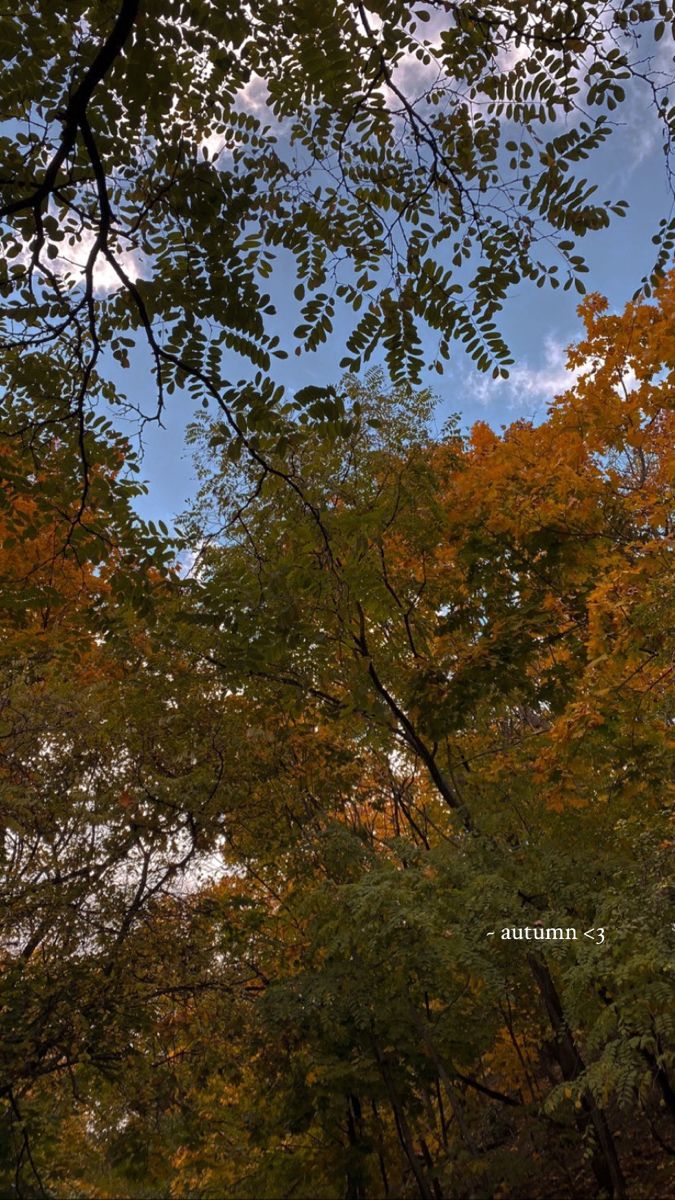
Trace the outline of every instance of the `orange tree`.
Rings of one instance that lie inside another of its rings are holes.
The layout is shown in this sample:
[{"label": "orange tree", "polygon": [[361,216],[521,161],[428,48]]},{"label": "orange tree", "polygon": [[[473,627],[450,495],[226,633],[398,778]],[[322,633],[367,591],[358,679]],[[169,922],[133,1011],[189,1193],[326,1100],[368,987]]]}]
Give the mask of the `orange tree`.
[{"label": "orange tree", "polygon": [[[197,730],[207,699],[190,705],[190,739],[176,736],[187,720],[179,700],[185,686],[185,667],[174,657],[169,670],[152,637],[158,602],[172,588],[171,549],[160,531],[141,525],[131,506],[139,490],[129,449],[102,418],[82,435],[54,430],[50,401],[35,424],[40,396],[36,385],[29,418],[20,394],[5,396],[2,407],[0,510],[0,806],[2,814],[0,953],[0,1139],[3,1188],[18,1194],[39,1194],[43,1183],[32,1145],[49,1146],[54,1123],[53,1090],[63,1075],[77,1094],[75,1073],[84,1061],[107,1073],[130,1052],[130,1023],[142,1019],[133,970],[126,957],[126,938],[158,889],[168,890],[218,833],[208,801],[220,778],[222,756],[213,726],[206,742]],[[56,392],[61,381],[54,363],[45,357],[40,378],[46,394]],[[93,462],[85,494],[71,494],[84,455]],[[47,1089],[44,1105],[33,1105],[34,1089],[41,1079]],[[162,735],[170,721],[174,737]]]}]

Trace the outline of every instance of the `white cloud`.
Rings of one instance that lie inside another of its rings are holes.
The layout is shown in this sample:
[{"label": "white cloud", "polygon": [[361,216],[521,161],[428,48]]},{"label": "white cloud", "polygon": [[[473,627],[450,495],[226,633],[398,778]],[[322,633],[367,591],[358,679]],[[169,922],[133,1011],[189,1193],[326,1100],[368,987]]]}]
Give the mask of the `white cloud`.
[{"label": "white cloud", "polygon": [[[63,283],[70,288],[84,286],[88,261],[95,243],[96,235],[93,230],[81,231],[71,247],[68,239],[56,244],[59,252],[55,258],[48,258],[44,248],[40,257],[45,266]],[[113,267],[99,250],[93,268],[92,278],[94,293],[105,294],[116,290],[122,286],[122,282]],[[140,257],[134,250],[122,251],[116,250],[115,257],[126,274],[133,282],[139,277],[142,269]],[[27,244],[18,257],[24,265],[29,266],[32,262],[32,251]]]},{"label": "white cloud", "polygon": [[528,57],[532,52],[526,43],[522,42],[518,47],[513,43],[506,48],[498,52],[497,57],[497,62],[499,67],[502,72],[507,73],[513,70],[519,62]]},{"label": "white cloud", "polygon": [[580,369],[567,367],[567,345],[550,334],[544,338],[542,359],[534,364],[526,360],[513,367],[507,379],[495,379],[473,370],[466,373],[465,386],[471,397],[487,409],[493,404],[534,421],[541,407],[572,386],[579,377]]},{"label": "white cloud", "polygon": [[[78,286],[84,282],[87,263],[95,242],[95,235],[93,231],[86,231],[79,238],[73,247],[68,246],[49,266],[62,277],[70,277],[70,286]],[[93,269],[93,286],[96,293],[103,294],[113,291],[122,286],[121,280],[112,266],[99,251]],[[122,251],[115,255],[124,272],[133,282],[139,277],[141,270],[139,256],[132,251]]]},{"label": "white cloud", "polygon": [[[283,123],[277,120],[269,105],[269,91],[267,81],[257,73],[252,73],[251,77],[243,87],[239,88],[235,95],[235,108],[249,113],[266,124],[272,125],[279,129]],[[231,155],[235,143],[219,132],[213,131],[202,138],[199,144],[199,153],[205,151],[212,162],[218,163],[223,157]]]},{"label": "white cloud", "polygon": [[[68,288],[75,288],[84,285],[88,260],[94,245],[96,235],[93,230],[86,230],[80,233],[72,246],[67,239],[55,245],[59,253],[53,258],[49,258],[44,247],[40,257],[41,263]],[[113,267],[99,250],[94,264],[92,276],[94,292],[99,295],[115,291],[124,285]],[[133,281],[137,280],[142,270],[140,255],[131,250],[123,251],[116,250],[115,256],[126,275]],[[30,245],[26,244],[17,258],[27,268],[32,264],[33,254]]]},{"label": "white cloud", "polygon": [[238,105],[257,116],[264,116],[268,118],[273,118],[268,105],[269,93],[266,80],[254,72],[249,80],[236,94],[236,98]]},{"label": "white cloud", "polygon": [[[426,63],[418,58],[415,53],[407,52],[401,56],[392,72],[393,83],[412,101],[426,93],[444,78],[438,64],[432,56]],[[386,87],[380,89],[386,96],[388,106],[393,109],[400,107],[400,99]]]},{"label": "white cloud", "polygon": [[[506,402],[506,408],[513,413],[533,419],[554,399],[572,388],[581,376],[589,373],[599,364],[592,359],[582,367],[569,367],[567,363],[568,346],[549,333],[544,340],[542,360],[537,364],[525,361],[512,368],[508,379],[496,379],[472,370],[465,376],[465,385],[470,395],[485,407]],[[633,367],[627,367],[617,388],[623,394],[632,391],[638,384]]]},{"label": "white cloud", "polygon": [[523,395],[544,398],[552,398],[571,386],[578,376],[578,369],[570,370],[567,365],[567,347],[550,335],[545,338],[543,363],[536,368],[527,364],[514,367],[508,383],[513,391]]},{"label": "white cloud", "polygon": [[552,335],[547,335],[544,342],[542,362],[534,365],[526,361],[512,368],[508,379],[493,379],[474,370],[467,376],[466,385],[473,398],[486,406],[506,398],[510,409],[535,411],[541,402],[549,401],[569,388],[578,378],[579,370],[567,368],[567,347]]},{"label": "white cloud", "polygon": [[231,154],[232,150],[232,144],[225,139],[222,135],[216,132],[212,132],[203,139],[200,144],[200,151],[206,151],[209,159],[214,162],[218,162],[223,156]]},{"label": "white cloud", "polygon": [[[433,13],[427,23],[418,22],[414,37],[420,52],[427,58],[426,62],[413,51],[407,51],[401,55],[391,69],[391,78],[394,85],[404,93],[409,101],[413,103],[423,96],[443,78],[443,72],[435,55],[440,49],[440,34],[451,24],[446,13]],[[375,89],[383,95],[388,108],[395,110],[400,107],[400,100],[385,83]],[[385,24],[380,17],[368,12],[368,22],[372,32],[377,36]]]}]

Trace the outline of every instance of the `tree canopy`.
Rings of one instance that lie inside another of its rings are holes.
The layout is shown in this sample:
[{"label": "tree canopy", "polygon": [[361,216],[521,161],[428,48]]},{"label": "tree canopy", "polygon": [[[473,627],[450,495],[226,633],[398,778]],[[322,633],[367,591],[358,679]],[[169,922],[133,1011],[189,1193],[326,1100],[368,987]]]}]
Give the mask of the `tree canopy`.
[{"label": "tree canopy", "polygon": [[[511,361],[497,319],[507,291],[521,280],[583,291],[584,261],[577,242],[624,212],[621,196],[604,196],[583,172],[615,128],[627,98],[641,90],[669,157],[675,117],[670,101],[673,6],[634,0],[476,4],[451,0],[352,0],[232,3],[228,0],[129,0],[103,4],[77,0],[66,5],[20,2],[2,17],[3,109],[1,196],[3,389],[29,395],[41,387],[44,353],[61,369],[61,383],[49,389],[53,427],[87,422],[92,403],[123,403],[155,418],[174,389],[188,387],[197,403],[219,405],[234,437],[275,440],[275,412],[284,391],[274,372],[275,358],[313,353],[332,333],[337,306],[354,314],[342,365],[353,372],[381,351],[394,382],[417,382],[426,356],[440,370],[457,338],[481,369],[505,373]],[[112,367],[127,364],[138,340],[145,345],[154,384],[127,400]],[[658,230],[654,279],[669,261],[675,227],[666,213]],[[294,344],[281,346],[274,316],[281,301],[285,316],[297,307]],[[287,284],[282,298],[267,291],[274,262],[282,264]],[[294,400],[311,408],[318,400],[311,389]]]},{"label": "tree canopy", "polygon": [[[192,432],[203,451],[204,489],[182,532],[199,555],[187,579],[173,571],[158,539],[137,527],[137,543],[104,563],[43,552],[50,532],[25,484],[5,493],[1,566],[6,594],[32,579],[27,605],[3,614],[2,793],[5,808],[1,1140],[6,1195],[325,1197],[664,1196],[672,1189],[673,1122],[671,668],[666,630],[672,622],[673,324],[675,277],[667,277],[655,303],[636,301],[617,317],[593,294],[583,303],[586,337],[569,353],[578,377],[539,426],[517,421],[500,435],[481,423],[465,438],[452,421],[438,437],[429,430],[433,398],[373,374],[341,385],[348,427],[285,413],[287,478],[248,456],[237,462],[223,421],[205,417]],[[111,463],[91,498],[111,540],[129,502],[115,476],[115,442],[99,436]],[[501,927],[578,929],[574,942],[504,942]],[[42,479],[77,450],[49,441]],[[16,556],[16,521],[23,521],[24,557]]]}]

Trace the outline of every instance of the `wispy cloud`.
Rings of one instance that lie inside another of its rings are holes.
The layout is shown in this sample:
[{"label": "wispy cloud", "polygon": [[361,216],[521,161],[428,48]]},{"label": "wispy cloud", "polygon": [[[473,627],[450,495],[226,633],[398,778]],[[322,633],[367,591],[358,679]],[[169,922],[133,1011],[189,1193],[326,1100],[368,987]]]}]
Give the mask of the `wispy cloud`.
[{"label": "wispy cloud", "polygon": [[567,346],[561,341],[549,333],[544,341],[542,358],[537,364],[525,361],[512,368],[508,379],[493,379],[474,370],[467,374],[464,384],[472,397],[487,407],[494,403],[506,401],[509,409],[525,410],[532,414],[543,403],[549,401],[569,388],[578,377],[579,371],[567,367]]},{"label": "wispy cloud", "polygon": [[253,73],[247,83],[237,92],[236,99],[239,106],[257,116],[273,117],[268,105],[269,95],[267,83],[260,75]]},{"label": "wispy cloud", "polygon": [[[61,275],[68,278],[72,286],[76,286],[84,282],[87,264],[95,242],[95,233],[88,231],[83,233],[74,246],[64,250],[50,265]],[[93,269],[93,286],[96,293],[103,294],[116,290],[122,286],[121,280],[111,264],[99,253],[96,258]],[[124,251],[115,255],[125,273],[133,282],[142,274],[139,256],[133,251]]]},{"label": "wispy cloud", "polygon": [[[572,367],[568,365],[568,345],[550,333],[544,340],[542,357],[538,363],[524,361],[512,368],[508,379],[493,379],[472,369],[465,376],[464,383],[470,397],[487,408],[493,405],[503,407],[512,414],[533,419],[542,414],[548,404],[574,386],[581,376],[593,371],[599,364],[590,358],[583,366]],[[616,383],[617,390],[622,394],[634,390],[639,384],[632,366],[627,366],[623,372],[621,380]]]},{"label": "wispy cloud", "polygon": [[[49,271],[70,289],[85,285],[87,268],[97,235],[93,230],[82,230],[71,246],[66,240],[57,244],[58,253],[54,258],[48,260]],[[123,284],[114,268],[99,250],[93,265],[92,278],[94,294],[103,295],[119,289]],[[117,250],[116,257],[125,274],[133,281],[137,280],[142,272],[141,256],[132,250]],[[27,244],[17,259],[27,266],[32,262],[32,250]]]}]

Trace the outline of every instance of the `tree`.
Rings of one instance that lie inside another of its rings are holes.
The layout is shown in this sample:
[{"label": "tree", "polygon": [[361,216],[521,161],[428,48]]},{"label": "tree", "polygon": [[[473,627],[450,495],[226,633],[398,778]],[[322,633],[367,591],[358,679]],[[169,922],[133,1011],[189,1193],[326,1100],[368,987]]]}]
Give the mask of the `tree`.
[{"label": "tree", "polygon": [[[530,1085],[548,1114],[591,1137],[597,1186],[623,1195],[623,1172],[609,1127],[622,1105],[645,1104],[646,1127],[661,1146],[655,1102],[673,1111],[666,1042],[672,1035],[663,976],[670,926],[666,859],[670,846],[668,715],[669,648],[662,636],[671,604],[672,359],[669,335],[673,279],[660,292],[660,307],[633,304],[622,318],[605,316],[595,296],[584,307],[589,336],[570,357],[582,375],[540,428],[517,424],[501,439],[480,425],[465,448],[452,432],[439,446],[427,441],[418,407],[412,419],[369,434],[379,379],[366,394],[351,384],[357,426],[346,457],[327,431],[306,439],[289,457],[301,496],[262,478],[244,503],[225,475],[226,524],[234,543],[204,556],[205,604],[222,631],[210,656],[241,688],[261,679],[266,712],[271,688],[327,764],[310,775],[314,808],[291,806],[301,845],[316,843],[319,879],[306,902],[294,873],[287,905],[322,912],[301,958],[305,968],[271,990],[285,998],[283,1022],[299,1021],[297,1056],[314,1053],[321,1064],[312,1111],[325,1139],[326,1087],[339,1112],[353,1094],[381,1103],[383,1094],[345,1067],[351,1055],[380,1077],[398,1140],[420,1196],[453,1183],[436,1161],[430,1128],[414,1139],[423,1097],[424,1016],[442,1030],[467,986],[473,989],[473,1006],[458,1011],[459,1047],[428,1034],[437,1080],[487,1082],[510,1110],[514,1090],[481,1072],[498,1039],[487,1014],[502,1014],[523,1096]],[[612,928],[612,946],[600,956],[585,945],[572,965],[526,954],[515,964],[510,946],[497,965],[485,928],[527,923]],[[333,850],[332,822],[353,824],[357,827],[352,852]],[[498,1140],[490,1185],[516,1186]],[[343,736],[356,754],[358,783],[342,775]],[[462,1141],[485,1148],[465,1114]],[[470,1045],[474,1020],[488,1039],[481,1049]],[[296,1077],[286,1061],[282,1076],[297,1097]],[[276,896],[281,892],[277,866],[267,860]],[[299,1138],[298,1179],[309,1170]],[[316,1042],[308,1015],[318,1004]],[[529,1069],[522,1044],[535,1053]]]},{"label": "tree", "polygon": [[[161,418],[166,395],[185,386],[198,403],[218,405],[231,431],[257,452],[278,445],[276,411],[284,393],[271,368],[282,355],[266,282],[277,259],[297,278],[296,354],[312,353],[331,334],[337,303],[358,314],[344,363],[354,371],[382,346],[393,380],[418,379],[423,360],[421,330],[431,331],[438,368],[458,338],[480,368],[505,373],[511,359],[494,319],[509,288],[521,280],[583,290],[584,263],[575,242],[624,211],[619,197],[601,201],[578,169],[611,134],[613,117],[630,92],[643,88],[669,152],[674,122],[658,45],[669,46],[674,11],[666,0],[656,5],[625,1],[480,5],[439,0],[364,4],[359,0],[279,5],[262,0],[242,6],[214,0],[122,0],[110,7],[79,1],[63,12],[52,5],[20,3],[3,19],[5,135],[2,192],[3,388],[12,393],[27,374],[29,402],[47,350],[63,372],[52,396],[54,422],[86,426],[93,401],[128,404],[149,418]],[[157,396],[126,400],[110,369],[127,364],[139,338],[147,345]],[[232,383],[231,351],[259,369],[254,378]],[[675,227],[663,221],[656,277],[668,261]],[[318,400],[311,391],[295,399],[301,406]],[[267,89],[267,109],[259,112],[262,87]]]},{"label": "tree", "polygon": [[[425,425],[431,397],[384,387],[381,375],[343,383],[350,430],[337,438],[334,421],[286,422],[287,463],[299,490],[249,460],[233,463],[226,429],[204,422],[205,492],[185,528],[204,542],[191,581],[165,597],[133,669],[144,704],[123,694],[120,722],[134,788],[147,773],[157,726],[165,766],[141,808],[147,824],[161,822],[167,803],[203,818],[212,877],[188,876],[181,890],[161,884],[128,923],[121,952],[113,955],[116,1007],[99,1045],[114,1048],[114,1070],[86,1036],[96,1005],[84,1013],[83,1052],[24,1078],[20,1106],[33,1120],[31,1152],[44,1186],[56,1194],[239,1196],[431,1197],[669,1194],[675,1109],[671,961],[670,647],[666,635],[672,602],[673,277],[667,278],[654,304],[636,302],[614,317],[596,295],[584,302],[587,336],[569,355],[579,377],[539,427],[517,422],[500,436],[480,424],[464,439],[452,424],[436,439]],[[85,964],[93,987],[112,958],[98,931]],[[213,741],[225,760],[216,788],[207,766]],[[538,939],[536,931],[575,928],[576,940]],[[501,927],[528,928],[527,940],[501,940]],[[81,957],[70,950],[66,970],[82,972]],[[157,870],[168,852],[158,833]],[[163,705],[170,670],[172,703]],[[601,927],[605,941],[584,937]]]},{"label": "tree", "polygon": [[[49,420],[35,424],[38,397],[24,428],[2,446],[0,502],[0,630],[0,804],[2,813],[0,955],[0,1176],[3,1195],[44,1195],[41,1160],[53,1144],[59,1090],[79,1096],[76,1078],[90,1070],[103,1079],[114,1075],[118,1061],[127,1061],[143,1023],[141,965],[127,959],[127,939],[159,890],[165,895],[220,837],[214,798],[222,775],[222,752],[213,722],[197,730],[207,697],[187,699],[189,676],[176,656],[168,664],[152,634],[157,611],[176,583],[168,564],[173,551],[159,531],[143,527],[131,505],[140,488],[126,472],[135,464],[129,448],[101,418],[96,433],[85,434],[84,451],[91,466],[86,503],[71,492],[83,448],[75,430],[69,441],[55,437]],[[44,361],[44,389],[52,382],[51,363]],[[163,735],[169,720],[174,741]]]}]

